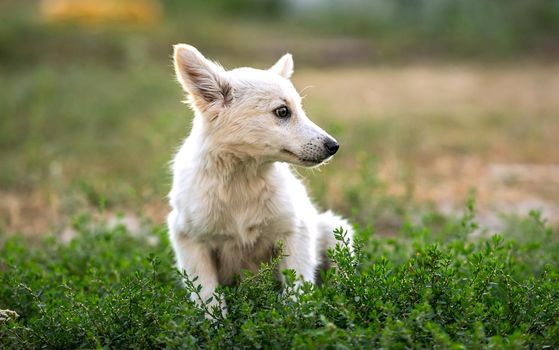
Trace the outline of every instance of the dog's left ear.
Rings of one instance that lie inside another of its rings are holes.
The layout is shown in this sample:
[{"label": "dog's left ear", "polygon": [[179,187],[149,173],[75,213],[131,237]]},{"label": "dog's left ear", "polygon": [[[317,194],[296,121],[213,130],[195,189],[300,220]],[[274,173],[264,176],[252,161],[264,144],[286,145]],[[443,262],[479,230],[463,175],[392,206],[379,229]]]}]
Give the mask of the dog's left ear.
[{"label": "dog's left ear", "polygon": [[294,68],[294,64],[293,59],[291,54],[287,53],[280,58],[269,70],[270,71],[275,73],[289,80],[293,73]]}]

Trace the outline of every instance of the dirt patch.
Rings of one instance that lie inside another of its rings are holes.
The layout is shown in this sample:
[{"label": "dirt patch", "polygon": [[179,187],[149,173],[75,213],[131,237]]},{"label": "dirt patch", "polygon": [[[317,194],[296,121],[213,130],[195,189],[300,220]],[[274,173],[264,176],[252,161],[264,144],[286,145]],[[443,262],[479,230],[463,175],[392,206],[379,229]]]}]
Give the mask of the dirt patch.
[{"label": "dirt patch", "polygon": [[556,116],[559,111],[559,65],[553,66],[530,65],[495,67],[483,67],[459,65],[435,66],[382,67],[369,69],[353,69],[297,72],[294,76],[295,83],[300,89],[309,88],[307,103],[314,104],[314,100],[319,101],[341,120],[358,120],[366,116],[377,118],[402,115],[422,116],[431,115],[477,117],[505,113],[534,118],[551,114]]}]

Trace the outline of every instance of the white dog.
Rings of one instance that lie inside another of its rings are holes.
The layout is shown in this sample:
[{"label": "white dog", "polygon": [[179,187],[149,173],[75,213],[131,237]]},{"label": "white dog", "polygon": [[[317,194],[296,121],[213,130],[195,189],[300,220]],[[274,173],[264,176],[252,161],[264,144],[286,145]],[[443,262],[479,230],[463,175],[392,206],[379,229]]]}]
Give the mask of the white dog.
[{"label": "white dog", "polygon": [[[302,280],[314,282],[319,266],[326,263],[326,249],[335,245],[333,230],[342,226],[352,236],[351,226],[344,220],[329,212],[319,213],[310,200],[303,184],[291,171],[287,163],[308,167],[316,166],[330,159],[339,148],[337,141],[308,119],[301,106],[301,98],[289,79],[293,71],[292,55],[286,54],[269,70],[242,68],[226,71],[219,65],[206,59],[196,48],[185,44],[174,45],[174,64],[178,80],[188,95],[188,100],[195,113],[191,133],[175,156],[173,164],[173,183],[170,195],[171,212],[168,217],[168,226],[179,269],[202,285],[200,295],[191,295],[198,302],[204,302],[212,296],[218,284],[229,284],[243,269],[256,271],[261,263],[267,261],[276,253],[279,241],[283,242],[283,257],[280,269],[293,269]],[[219,305],[217,297],[209,305]]]}]

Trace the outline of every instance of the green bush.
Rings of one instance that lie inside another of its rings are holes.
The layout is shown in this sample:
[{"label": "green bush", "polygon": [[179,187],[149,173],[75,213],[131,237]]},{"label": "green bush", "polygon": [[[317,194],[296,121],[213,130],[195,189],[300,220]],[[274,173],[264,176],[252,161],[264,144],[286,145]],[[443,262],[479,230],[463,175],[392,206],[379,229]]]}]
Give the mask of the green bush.
[{"label": "green bush", "polygon": [[476,228],[470,212],[464,218],[434,231],[427,224],[406,224],[396,237],[377,236],[370,230],[358,230],[354,256],[350,254],[342,232],[336,232],[340,243],[331,255],[340,268],[322,274],[322,284],[316,288],[305,283],[302,294],[294,291],[294,273],[286,271],[288,285],[283,292],[275,277],[276,260],[264,265],[258,274],[245,277],[234,286],[220,289],[228,304],[228,315],[209,322],[203,311],[187,299],[193,285],[181,286],[179,274],[173,269],[172,256],[165,230],[155,226],[147,236],[132,236],[123,228],[95,228],[86,220],[77,221],[77,237],[67,244],[49,238],[33,248],[19,237],[6,239],[0,252],[0,308],[15,311],[19,317],[5,311],[0,319],[0,347],[5,348],[237,348],[496,348],[559,348],[559,238],[535,212],[529,218],[514,222],[514,228],[503,233],[506,239],[497,236],[475,239],[470,236]]}]

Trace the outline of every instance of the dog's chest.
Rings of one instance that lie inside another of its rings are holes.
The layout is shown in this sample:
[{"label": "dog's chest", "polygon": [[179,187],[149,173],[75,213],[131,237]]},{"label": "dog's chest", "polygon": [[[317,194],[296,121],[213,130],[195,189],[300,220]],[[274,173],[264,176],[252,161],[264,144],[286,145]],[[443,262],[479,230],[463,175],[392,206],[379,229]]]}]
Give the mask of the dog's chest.
[{"label": "dog's chest", "polygon": [[195,232],[198,239],[216,247],[231,243],[241,246],[250,247],[262,241],[273,241],[282,237],[283,232],[278,232],[286,227],[285,222],[288,218],[279,190],[263,177],[243,178],[224,184],[207,179],[203,182],[198,182],[199,186],[191,189],[197,193],[194,197],[200,198],[193,204],[190,221],[194,226],[191,232]]}]

